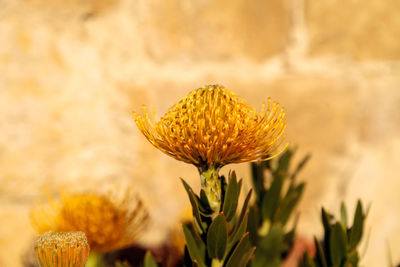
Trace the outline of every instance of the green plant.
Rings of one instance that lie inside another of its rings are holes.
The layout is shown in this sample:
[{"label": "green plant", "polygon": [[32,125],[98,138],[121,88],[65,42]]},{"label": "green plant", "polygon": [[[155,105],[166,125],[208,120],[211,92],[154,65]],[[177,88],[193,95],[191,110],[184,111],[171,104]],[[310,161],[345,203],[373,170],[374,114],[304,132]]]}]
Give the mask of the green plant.
[{"label": "green plant", "polygon": [[[247,229],[250,234],[251,244],[257,247],[255,254],[250,264],[251,267],[280,266],[283,260],[288,254],[293,245],[295,237],[295,225],[289,231],[285,230],[287,223],[291,216],[302,195],[305,184],[296,182],[296,176],[309,160],[310,156],[305,156],[292,172],[290,170],[291,161],[295,151],[292,149],[288,149],[282,154],[274,160],[257,163],[252,163],[251,167],[252,171],[252,181],[256,199],[254,203],[249,210],[249,220]],[[267,182],[266,172],[269,176],[270,180],[269,186],[266,186]]]},{"label": "green plant", "polygon": [[316,254],[314,258],[311,257],[306,253],[298,266],[303,267],[354,267],[358,266],[360,258],[357,248],[361,241],[364,230],[364,223],[367,213],[364,212],[360,199],[357,203],[352,226],[348,226],[347,219],[347,211],[346,207],[342,202],[341,209],[341,220],[336,220],[333,215],[328,213],[323,207],[321,211],[321,217],[324,230],[324,236],[322,241],[318,241],[315,237],[314,241],[316,249]]},{"label": "green plant", "polygon": [[183,225],[183,229],[185,237],[187,243],[186,248],[185,265],[202,267],[209,266],[215,267],[219,266],[234,267],[239,267],[246,266],[255,249],[251,244],[249,235],[246,231],[247,221],[247,210],[252,191],[249,191],[243,205],[240,213],[238,217],[235,216],[238,205],[238,200],[240,193],[242,184],[242,180],[237,181],[235,172],[231,172],[227,184],[224,176],[220,176],[221,190],[222,195],[221,204],[221,210],[215,217],[215,212],[211,209],[207,198],[202,188],[199,195],[195,194],[190,186],[183,180],[182,181],[191,203],[193,209],[194,225]]}]

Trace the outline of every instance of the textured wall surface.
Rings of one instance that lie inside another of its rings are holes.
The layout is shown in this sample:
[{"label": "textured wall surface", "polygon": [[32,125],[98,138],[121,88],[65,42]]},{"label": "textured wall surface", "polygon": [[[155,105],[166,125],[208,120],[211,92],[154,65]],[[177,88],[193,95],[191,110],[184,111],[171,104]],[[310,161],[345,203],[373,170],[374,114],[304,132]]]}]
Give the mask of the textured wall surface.
[{"label": "textured wall surface", "polygon": [[[34,235],[28,215],[33,203],[45,191],[56,192],[60,189],[74,191],[96,189],[113,185],[118,187],[131,186],[142,195],[152,216],[153,231],[144,235],[142,242],[158,243],[188,203],[178,177],[183,177],[199,188],[198,174],[194,167],[174,161],[152,147],[139,132],[133,122],[131,111],[146,103],[161,113],[190,91],[206,84],[220,83],[258,107],[268,95],[286,107],[288,119],[288,139],[299,147],[299,156],[309,152],[314,156],[301,177],[307,181],[307,189],[299,210],[301,214],[299,230],[308,237],[319,230],[319,207],[323,205],[336,212],[342,199],[352,207],[358,197],[371,204],[367,230],[370,236],[367,252],[363,258],[363,266],[384,266],[387,262],[387,243],[391,246],[394,261],[400,261],[400,164],[400,6],[397,0],[354,0],[350,1],[328,0],[311,1],[307,0],[230,1],[94,0],[0,0],[0,266],[19,267],[21,255],[27,250]],[[247,164],[224,167],[224,171],[235,168],[242,177],[249,178],[249,168]]]}]

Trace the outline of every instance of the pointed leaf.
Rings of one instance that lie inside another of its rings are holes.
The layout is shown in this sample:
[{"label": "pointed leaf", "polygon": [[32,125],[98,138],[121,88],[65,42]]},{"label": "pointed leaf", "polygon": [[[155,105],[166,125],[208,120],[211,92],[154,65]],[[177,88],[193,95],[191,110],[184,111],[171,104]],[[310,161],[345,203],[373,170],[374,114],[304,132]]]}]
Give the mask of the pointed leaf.
[{"label": "pointed leaf", "polygon": [[200,201],[201,205],[199,206],[199,210],[202,215],[205,216],[211,216],[213,212],[211,208],[210,207],[207,197],[204,190],[202,188],[200,191]]},{"label": "pointed leaf", "polygon": [[364,217],[362,205],[360,199],[357,203],[356,211],[354,216],[353,225],[350,232],[350,242],[349,240],[350,250],[354,250],[359,243],[362,237],[364,224]]},{"label": "pointed leaf", "polygon": [[228,232],[227,227],[227,223],[223,214],[219,214],[213,221],[210,226],[207,233],[207,248],[208,254],[210,258],[216,258],[221,260],[224,256],[227,244]]},{"label": "pointed leaf", "polygon": [[332,263],[335,266],[339,266],[341,263],[346,257],[346,238],[345,233],[340,223],[337,223],[333,226],[332,231],[330,237],[330,252]]},{"label": "pointed leaf", "polygon": [[225,266],[226,267],[241,267],[246,266],[248,262],[254,251],[255,247],[252,247],[251,243],[250,242],[248,234],[245,234],[235,248],[233,252],[230,256]]},{"label": "pointed leaf", "polygon": [[196,261],[201,267],[205,267],[205,256],[206,250],[205,245],[201,239],[195,232],[193,228],[189,225],[190,226],[183,225],[183,229],[185,237],[186,243],[187,248],[190,256],[193,262]]},{"label": "pointed leaf", "polygon": [[291,179],[294,180],[298,174],[304,167],[309,160],[310,160],[311,156],[310,154],[307,154],[303,159],[297,166],[297,167],[293,173],[292,172]]},{"label": "pointed leaf", "polygon": [[197,222],[195,222],[195,225],[200,234],[202,234],[205,230],[205,228],[201,219],[199,208],[199,201],[196,197],[193,191],[189,185],[182,179],[181,179],[185,189],[188,195],[190,202],[192,206],[193,215],[195,220],[197,220]]},{"label": "pointed leaf", "polygon": [[235,172],[232,172],[227,188],[224,199],[223,208],[223,212],[225,215],[228,222],[232,219],[236,212],[240,191],[240,187],[237,181]]},{"label": "pointed leaf", "polygon": [[235,228],[239,227],[244,218],[246,214],[248,209],[248,205],[252,194],[252,189],[250,189],[243,204],[242,209],[237,221],[236,222],[234,228]]},{"label": "pointed leaf", "polygon": [[318,266],[324,267],[328,267],[327,261],[325,255],[325,254],[320,243],[318,241],[316,237],[314,237],[314,242],[316,250],[316,253],[315,258],[318,264]]},{"label": "pointed leaf", "polygon": [[227,252],[229,253],[229,252],[234,245],[243,237],[246,231],[248,218],[247,212],[239,227],[235,228],[233,232],[229,235],[228,240]]}]

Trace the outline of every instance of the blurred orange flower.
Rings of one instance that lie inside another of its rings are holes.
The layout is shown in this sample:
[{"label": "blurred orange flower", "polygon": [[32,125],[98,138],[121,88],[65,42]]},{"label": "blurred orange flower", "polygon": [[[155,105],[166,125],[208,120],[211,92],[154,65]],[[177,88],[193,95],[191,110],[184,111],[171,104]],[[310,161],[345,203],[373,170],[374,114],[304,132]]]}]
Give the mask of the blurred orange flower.
[{"label": "blurred orange flower", "polygon": [[49,200],[46,204],[39,205],[32,209],[31,214],[31,221],[40,234],[51,230],[56,231],[81,231],[85,233],[91,248],[94,251],[104,252],[114,250],[131,244],[135,242],[137,237],[146,225],[148,217],[147,213],[140,199],[130,197],[127,194],[122,201],[113,201],[108,196],[99,194],[75,194],[75,195],[63,195],[60,200]]}]

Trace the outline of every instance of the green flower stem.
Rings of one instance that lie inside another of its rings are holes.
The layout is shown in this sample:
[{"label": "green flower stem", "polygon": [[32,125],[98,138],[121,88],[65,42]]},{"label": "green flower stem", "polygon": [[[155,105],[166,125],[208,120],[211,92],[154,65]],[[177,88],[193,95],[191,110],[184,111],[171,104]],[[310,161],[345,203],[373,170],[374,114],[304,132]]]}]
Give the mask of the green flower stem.
[{"label": "green flower stem", "polygon": [[210,207],[214,212],[215,216],[219,213],[221,205],[221,180],[218,174],[219,172],[219,168],[210,167],[207,170],[199,169],[201,181],[201,186],[205,193],[207,197]]}]

